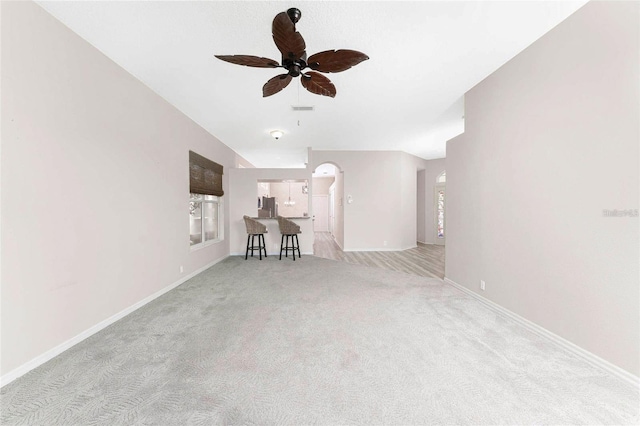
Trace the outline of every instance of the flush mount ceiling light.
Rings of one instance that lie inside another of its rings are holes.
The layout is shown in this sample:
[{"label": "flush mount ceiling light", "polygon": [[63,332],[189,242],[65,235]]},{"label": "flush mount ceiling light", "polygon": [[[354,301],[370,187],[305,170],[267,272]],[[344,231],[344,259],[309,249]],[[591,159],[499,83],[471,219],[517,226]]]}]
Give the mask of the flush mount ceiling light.
[{"label": "flush mount ceiling light", "polygon": [[[302,36],[296,29],[296,24],[302,16],[298,8],[291,8],[284,12],[277,14],[272,23],[272,31],[273,39],[282,56],[281,63],[273,59],[248,55],[215,55],[218,59],[239,65],[262,68],[284,68],[287,73],[272,77],[263,87],[263,97],[270,96],[282,90],[291,82],[292,78],[300,76],[303,87],[312,93],[333,98],[336,94],[336,89],[332,82],[321,73],[335,73],[347,70],[361,62],[370,59],[367,55],[361,52],[345,49],[323,51],[312,55],[307,58],[306,45]],[[303,71],[308,68],[314,71]]]},{"label": "flush mount ceiling light", "polygon": [[273,138],[277,140],[283,136],[284,132],[280,130],[272,130],[270,133],[270,134]]}]

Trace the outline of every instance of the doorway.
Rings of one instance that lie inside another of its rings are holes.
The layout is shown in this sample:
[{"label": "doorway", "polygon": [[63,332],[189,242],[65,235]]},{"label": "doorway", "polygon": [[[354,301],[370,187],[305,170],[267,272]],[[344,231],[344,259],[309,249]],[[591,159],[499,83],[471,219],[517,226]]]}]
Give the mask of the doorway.
[{"label": "doorway", "polygon": [[434,213],[435,223],[434,229],[435,233],[434,238],[436,245],[445,245],[446,236],[445,227],[445,208],[446,190],[444,184],[437,184],[434,188]]},{"label": "doorway", "polygon": [[313,226],[314,232],[329,232],[329,195],[312,195],[313,221]]},{"label": "doorway", "polygon": [[314,241],[314,254],[338,252],[342,253],[343,241],[344,218],[343,203],[343,175],[338,166],[332,163],[322,163],[313,170],[312,177],[312,207],[313,227],[315,236]]},{"label": "doorway", "polygon": [[335,181],[330,187],[329,192],[329,196],[328,200],[329,206],[329,221],[328,225],[330,234],[334,236],[335,220]]}]

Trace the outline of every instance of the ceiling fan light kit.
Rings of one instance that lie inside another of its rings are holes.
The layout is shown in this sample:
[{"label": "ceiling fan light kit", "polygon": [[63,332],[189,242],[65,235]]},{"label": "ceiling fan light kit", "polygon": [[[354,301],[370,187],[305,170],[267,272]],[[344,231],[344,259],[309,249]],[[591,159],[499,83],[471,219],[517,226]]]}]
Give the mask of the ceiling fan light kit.
[{"label": "ceiling fan light kit", "polygon": [[[365,54],[357,51],[344,49],[319,52],[307,58],[305,41],[300,33],[296,31],[295,25],[301,17],[301,11],[296,8],[291,8],[276,15],[272,24],[272,31],[273,39],[282,56],[280,64],[272,59],[247,55],[214,55],[219,59],[235,64],[252,67],[265,68],[285,68],[288,73],[272,77],[263,87],[263,97],[267,97],[277,93],[289,85],[292,79],[299,76],[302,86],[311,93],[334,98],[337,92],[334,85],[327,77],[319,73],[332,73],[344,71],[370,58]],[[303,71],[308,68],[314,71]]]}]

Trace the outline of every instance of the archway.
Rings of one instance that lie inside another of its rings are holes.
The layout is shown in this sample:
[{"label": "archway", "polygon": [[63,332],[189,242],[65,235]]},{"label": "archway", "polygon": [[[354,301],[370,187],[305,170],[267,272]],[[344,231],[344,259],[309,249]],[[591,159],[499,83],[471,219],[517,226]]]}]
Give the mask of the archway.
[{"label": "archway", "polygon": [[323,257],[334,258],[339,255],[336,251],[341,252],[344,246],[344,186],[343,173],[339,165],[328,161],[317,165],[312,174],[311,194],[312,198],[312,218],[314,222],[314,254]]}]

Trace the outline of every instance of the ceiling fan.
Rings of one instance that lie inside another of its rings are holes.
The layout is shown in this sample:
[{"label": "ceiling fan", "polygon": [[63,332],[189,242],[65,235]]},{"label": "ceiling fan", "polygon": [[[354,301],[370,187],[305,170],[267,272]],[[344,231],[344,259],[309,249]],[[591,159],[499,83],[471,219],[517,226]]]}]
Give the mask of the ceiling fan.
[{"label": "ceiling fan", "polygon": [[[291,82],[292,78],[300,76],[302,86],[312,93],[325,96],[335,97],[336,89],[332,82],[321,73],[332,73],[344,71],[370,58],[365,54],[357,51],[344,49],[336,50],[329,50],[314,54],[307,58],[305,41],[300,33],[296,31],[295,25],[301,17],[301,11],[296,8],[291,8],[276,15],[272,24],[273,39],[282,56],[282,64],[272,59],[247,55],[214,55],[219,59],[235,64],[252,67],[267,68],[284,68],[289,72],[271,78],[263,87],[263,97],[270,96],[282,90]],[[307,67],[314,71],[304,72]]]}]

